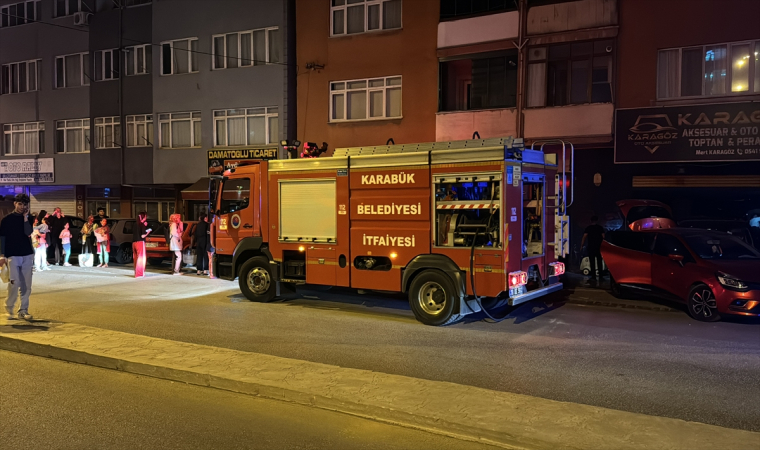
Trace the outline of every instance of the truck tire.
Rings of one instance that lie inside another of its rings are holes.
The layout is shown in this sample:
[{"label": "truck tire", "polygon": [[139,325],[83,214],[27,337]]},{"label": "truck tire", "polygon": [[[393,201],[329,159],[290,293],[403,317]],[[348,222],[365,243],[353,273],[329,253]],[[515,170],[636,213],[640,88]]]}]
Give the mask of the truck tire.
[{"label": "truck tire", "polygon": [[274,277],[271,272],[269,261],[267,258],[259,256],[246,261],[242,266],[239,273],[239,285],[242,292],[248,300],[258,302],[266,302],[270,301],[274,298],[276,291],[276,282]]},{"label": "truck tire", "polygon": [[417,275],[412,281],[409,291],[409,300],[410,306],[417,320],[427,325],[438,326],[454,323],[460,319],[460,315],[454,313],[455,304],[458,300],[455,288],[450,278],[441,271],[428,269]]}]

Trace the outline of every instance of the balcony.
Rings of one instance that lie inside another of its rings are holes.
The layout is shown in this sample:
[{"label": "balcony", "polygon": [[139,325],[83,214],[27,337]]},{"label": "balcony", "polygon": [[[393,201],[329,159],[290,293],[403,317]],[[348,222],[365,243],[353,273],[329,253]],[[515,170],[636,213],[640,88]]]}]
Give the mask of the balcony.
[{"label": "balcony", "polygon": [[[618,21],[618,0],[579,0],[578,1],[562,2],[546,5],[531,7],[528,12],[527,23],[527,30],[529,35],[546,34],[617,25]],[[440,41],[440,27],[439,29],[439,43]]]},{"label": "balcony", "polygon": [[518,35],[519,15],[517,11],[501,13],[438,23],[438,48],[456,47],[483,43],[516,38]]},{"label": "balcony", "polygon": [[614,114],[614,107],[612,103],[596,103],[579,105],[528,109],[523,111],[525,121],[524,126],[524,137],[528,139],[549,138],[598,137],[607,140],[611,139]]},{"label": "balcony", "polygon": [[436,141],[464,140],[473,138],[473,134],[476,130],[482,138],[516,136],[516,110],[512,108],[504,108],[496,109],[468,111],[439,112],[436,116]]}]

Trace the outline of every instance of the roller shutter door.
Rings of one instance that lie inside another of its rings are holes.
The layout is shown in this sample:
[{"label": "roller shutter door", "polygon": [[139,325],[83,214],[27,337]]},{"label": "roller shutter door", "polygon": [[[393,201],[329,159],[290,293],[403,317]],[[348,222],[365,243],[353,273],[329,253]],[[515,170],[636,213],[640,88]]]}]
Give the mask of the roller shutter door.
[{"label": "roller shutter door", "polygon": [[36,213],[42,210],[52,213],[56,207],[60,207],[65,215],[74,217],[76,214],[76,199],[74,186],[30,186],[30,212]]},{"label": "roller shutter door", "polygon": [[335,241],[337,232],[336,227],[337,218],[336,207],[336,179],[296,179],[296,180],[280,180],[280,239],[291,241],[301,240],[323,242]]}]

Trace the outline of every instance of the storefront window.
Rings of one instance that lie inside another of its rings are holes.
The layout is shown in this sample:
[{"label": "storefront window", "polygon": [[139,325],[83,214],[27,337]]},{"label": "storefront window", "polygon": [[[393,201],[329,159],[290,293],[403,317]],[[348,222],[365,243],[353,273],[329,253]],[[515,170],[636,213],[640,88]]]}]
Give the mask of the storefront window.
[{"label": "storefront window", "polygon": [[727,53],[725,45],[706,47],[704,59],[705,59],[705,95],[716,95],[725,94],[726,90],[727,66]]},{"label": "storefront window", "polygon": [[750,53],[750,48],[749,44],[734,44],[732,47],[732,59],[731,68],[732,72],[731,83],[731,92],[741,92],[748,91],[749,87]]}]

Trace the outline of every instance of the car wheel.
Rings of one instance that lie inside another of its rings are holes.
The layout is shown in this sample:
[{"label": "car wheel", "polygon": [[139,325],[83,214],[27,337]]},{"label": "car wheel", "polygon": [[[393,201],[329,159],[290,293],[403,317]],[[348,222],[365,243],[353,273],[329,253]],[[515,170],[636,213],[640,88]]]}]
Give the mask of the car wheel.
[{"label": "car wheel", "polygon": [[457,299],[454,286],[450,278],[442,272],[435,270],[425,270],[414,278],[409,289],[409,300],[410,306],[417,320],[427,325],[438,326],[450,324],[460,319],[460,315],[453,313]]},{"label": "car wheel", "polygon": [[689,315],[696,320],[707,322],[714,322],[720,320],[720,315],[717,308],[717,302],[714,295],[711,290],[707,285],[701,284],[694,287],[690,292],[687,301],[687,307]]},{"label": "car wheel", "polygon": [[583,271],[582,272],[584,276],[588,276],[590,273],[590,269],[583,269]]},{"label": "car wheel", "polygon": [[266,302],[270,301],[274,298],[276,291],[276,282],[272,274],[270,267],[269,260],[264,257],[254,257],[244,263],[241,268],[239,274],[239,285],[242,292],[248,300],[258,302]]},{"label": "car wheel", "polygon": [[126,245],[122,245],[122,246],[118,248],[115,259],[117,263],[122,264],[131,264],[133,261],[133,255],[131,245],[128,248]]}]

